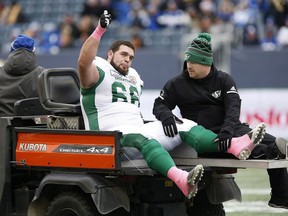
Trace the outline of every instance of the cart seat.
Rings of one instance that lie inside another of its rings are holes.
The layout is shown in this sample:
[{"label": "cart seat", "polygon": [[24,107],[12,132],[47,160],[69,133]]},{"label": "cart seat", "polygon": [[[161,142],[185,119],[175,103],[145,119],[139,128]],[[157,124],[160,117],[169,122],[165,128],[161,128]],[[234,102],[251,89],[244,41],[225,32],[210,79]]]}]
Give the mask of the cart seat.
[{"label": "cart seat", "polygon": [[42,105],[45,109],[57,115],[63,115],[67,114],[72,115],[81,115],[80,96],[80,82],[78,76],[77,70],[73,68],[51,68],[43,71],[39,76],[38,84],[38,88],[39,98]]}]

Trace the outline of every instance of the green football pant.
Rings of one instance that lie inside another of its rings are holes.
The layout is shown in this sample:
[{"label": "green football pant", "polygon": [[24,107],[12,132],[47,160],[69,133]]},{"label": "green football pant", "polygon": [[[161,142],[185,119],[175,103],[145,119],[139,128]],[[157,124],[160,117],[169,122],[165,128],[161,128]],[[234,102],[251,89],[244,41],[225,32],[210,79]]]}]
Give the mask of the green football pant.
[{"label": "green football pant", "polygon": [[120,141],[121,146],[124,147],[134,147],[138,149],[143,155],[143,156],[149,167],[157,171],[166,176],[168,171],[171,167],[175,166],[175,164],[169,153],[165,150],[159,142],[153,139],[149,139],[139,134],[126,134],[128,135],[123,135]]},{"label": "green football pant", "polygon": [[199,153],[204,153],[219,152],[218,147],[218,142],[214,142],[217,136],[214,132],[211,131],[206,129],[202,126],[193,126],[188,132],[180,131],[179,133],[182,141],[192,147]]}]

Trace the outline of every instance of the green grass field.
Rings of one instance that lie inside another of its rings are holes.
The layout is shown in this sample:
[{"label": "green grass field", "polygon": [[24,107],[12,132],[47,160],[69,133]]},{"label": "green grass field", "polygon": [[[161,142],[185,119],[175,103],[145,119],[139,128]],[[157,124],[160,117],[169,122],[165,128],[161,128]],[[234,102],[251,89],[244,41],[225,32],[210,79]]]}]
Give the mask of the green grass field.
[{"label": "green grass field", "polygon": [[242,202],[233,201],[225,202],[224,205],[227,216],[274,216],[272,215],[281,216],[288,216],[288,210],[269,207],[268,202],[270,198],[270,187],[269,182],[268,175],[266,170],[254,169],[239,169],[237,174],[234,175],[236,181],[241,190],[242,194]]}]

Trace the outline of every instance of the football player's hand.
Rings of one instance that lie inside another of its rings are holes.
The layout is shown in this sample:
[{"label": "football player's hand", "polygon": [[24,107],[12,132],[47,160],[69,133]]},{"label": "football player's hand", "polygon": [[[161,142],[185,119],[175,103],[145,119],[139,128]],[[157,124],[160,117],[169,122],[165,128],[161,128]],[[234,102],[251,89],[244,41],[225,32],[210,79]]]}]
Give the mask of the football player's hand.
[{"label": "football player's hand", "polygon": [[178,123],[183,123],[183,121],[178,118],[177,117],[173,115],[174,116],[169,117],[162,121],[162,124],[165,135],[169,137],[173,137],[178,134],[178,130],[176,125],[176,121]]},{"label": "football player's hand", "polygon": [[233,137],[233,135],[226,131],[225,131],[218,133],[218,140],[219,138],[218,142],[219,140],[218,148],[220,152],[227,152],[227,151],[231,144],[231,141]]},{"label": "football player's hand", "polygon": [[108,28],[110,26],[111,22],[111,13],[110,15],[106,9],[100,17],[100,18],[99,22],[102,28]]}]

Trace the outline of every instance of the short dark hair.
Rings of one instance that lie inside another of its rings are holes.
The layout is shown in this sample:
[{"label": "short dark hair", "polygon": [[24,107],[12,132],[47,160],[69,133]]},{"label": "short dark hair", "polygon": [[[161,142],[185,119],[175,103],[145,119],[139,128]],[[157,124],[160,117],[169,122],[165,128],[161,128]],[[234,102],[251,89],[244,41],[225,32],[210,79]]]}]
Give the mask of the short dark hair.
[{"label": "short dark hair", "polygon": [[135,52],[135,48],[133,44],[129,41],[123,40],[118,40],[114,42],[113,42],[110,47],[109,50],[112,50],[114,52],[118,51],[121,45],[124,45],[132,49],[133,49],[134,53]]}]

